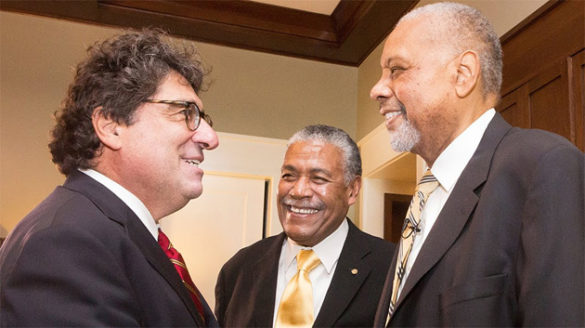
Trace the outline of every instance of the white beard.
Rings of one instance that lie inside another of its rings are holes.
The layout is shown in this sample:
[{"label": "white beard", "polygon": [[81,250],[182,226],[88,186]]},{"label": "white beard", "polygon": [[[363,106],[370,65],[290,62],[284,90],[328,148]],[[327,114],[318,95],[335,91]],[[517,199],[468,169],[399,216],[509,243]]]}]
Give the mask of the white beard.
[{"label": "white beard", "polygon": [[397,152],[410,152],[413,147],[419,142],[420,138],[420,133],[408,120],[404,119],[400,125],[397,130],[390,131],[391,145],[393,150]]}]

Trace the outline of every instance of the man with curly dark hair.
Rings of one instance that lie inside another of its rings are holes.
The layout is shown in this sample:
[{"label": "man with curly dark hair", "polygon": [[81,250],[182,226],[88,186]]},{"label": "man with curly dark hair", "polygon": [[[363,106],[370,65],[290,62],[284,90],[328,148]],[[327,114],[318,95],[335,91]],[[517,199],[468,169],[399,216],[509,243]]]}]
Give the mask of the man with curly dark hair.
[{"label": "man with curly dark hair", "polygon": [[18,224],[0,250],[0,326],[218,326],[214,316],[190,278],[183,259],[158,227],[158,220],[176,211],[201,194],[203,171],[198,167],[204,158],[203,151],[217,148],[217,136],[198,96],[205,71],[194,48],[176,47],[170,44],[165,33],[155,29],[146,29],[139,32],[127,32],[90,47],[88,58],[78,65],[75,77],[62,107],[56,116],[56,123],[49,146],[54,162],[67,178],[64,185],[60,186]]}]

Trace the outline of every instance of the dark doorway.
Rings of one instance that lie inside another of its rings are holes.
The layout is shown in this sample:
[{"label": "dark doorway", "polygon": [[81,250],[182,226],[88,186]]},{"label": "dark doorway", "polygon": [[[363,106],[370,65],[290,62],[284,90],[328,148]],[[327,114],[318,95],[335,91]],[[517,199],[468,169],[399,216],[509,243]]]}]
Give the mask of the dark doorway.
[{"label": "dark doorway", "polygon": [[412,196],[410,195],[394,194],[386,193],[384,199],[384,239],[397,244],[399,241],[402,227]]}]

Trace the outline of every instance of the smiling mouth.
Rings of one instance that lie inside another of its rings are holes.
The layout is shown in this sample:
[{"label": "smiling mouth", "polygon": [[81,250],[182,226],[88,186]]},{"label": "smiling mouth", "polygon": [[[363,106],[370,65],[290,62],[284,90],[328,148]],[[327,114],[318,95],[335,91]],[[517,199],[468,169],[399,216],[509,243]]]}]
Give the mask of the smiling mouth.
[{"label": "smiling mouth", "polygon": [[187,160],[184,160],[187,164],[198,167],[201,162],[199,160],[195,160],[191,159],[190,160],[186,159]]},{"label": "smiling mouth", "polygon": [[401,110],[396,110],[398,111],[387,112],[389,113],[384,114],[385,119],[388,120],[389,120],[403,113],[402,112]]},{"label": "smiling mouth", "polygon": [[288,206],[289,211],[290,211],[296,214],[313,214],[319,212],[319,210],[318,209],[308,208],[300,208],[292,206]]}]

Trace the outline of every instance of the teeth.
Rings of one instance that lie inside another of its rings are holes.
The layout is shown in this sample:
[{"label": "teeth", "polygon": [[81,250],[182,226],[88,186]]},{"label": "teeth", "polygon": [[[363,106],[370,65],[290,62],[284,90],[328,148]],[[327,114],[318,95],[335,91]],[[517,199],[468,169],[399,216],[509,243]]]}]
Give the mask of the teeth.
[{"label": "teeth", "polygon": [[185,162],[191,165],[193,165],[198,166],[200,163],[200,161],[196,160],[185,160]]},{"label": "teeth", "polygon": [[390,119],[396,116],[401,114],[401,112],[399,111],[391,111],[393,112],[389,112],[384,115],[386,119]]},{"label": "teeth", "polygon": [[318,212],[318,210],[314,209],[297,208],[292,206],[291,205],[290,209],[292,212],[300,214],[313,214]]}]

